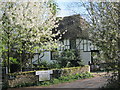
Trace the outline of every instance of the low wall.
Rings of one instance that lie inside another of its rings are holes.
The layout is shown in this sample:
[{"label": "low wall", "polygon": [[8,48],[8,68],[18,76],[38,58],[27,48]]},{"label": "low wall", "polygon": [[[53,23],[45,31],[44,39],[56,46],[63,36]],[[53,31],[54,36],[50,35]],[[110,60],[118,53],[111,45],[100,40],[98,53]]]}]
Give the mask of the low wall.
[{"label": "low wall", "polygon": [[65,68],[54,70],[53,69],[53,73],[52,77],[57,78],[61,76],[65,76],[73,74],[80,73],[90,72],[90,66],[87,65],[82,67],[77,67]]},{"label": "low wall", "polygon": [[25,74],[21,75],[23,74],[19,75],[12,76],[10,75],[8,82],[9,87],[15,87],[15,86],[27,83],[32,83],[30,82],[35,83],[37,80],[38,82],[38,76],[34,74],[34,71],[33,73],[29,73]]},{"label": "low wall", "polygon": [[[14,87],[21,84],[28,83],[34,83],[39,82],[39,77],[40,76],[36,75],[36,71],[29,71],[27,72],[15,73],[9,74],[9,78],[8,83],[9,87]],[[66,76],[72,74],[81,73],[90,72],[90,68],[87,64],[86,66],[80,67],[74,67],[68,68],[56,69],[52,69],[53,73],[50,75],[51,79],[53,78],[57,78],[61,76]],[[39,71],[41,71],[40,69]]]}]

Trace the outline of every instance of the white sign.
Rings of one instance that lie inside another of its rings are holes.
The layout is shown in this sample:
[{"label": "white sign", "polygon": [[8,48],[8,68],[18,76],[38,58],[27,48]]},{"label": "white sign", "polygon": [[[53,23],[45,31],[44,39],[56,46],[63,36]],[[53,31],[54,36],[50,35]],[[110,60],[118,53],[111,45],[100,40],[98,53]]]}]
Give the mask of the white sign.
[{"label": "white sign", "polygon": [[51,70],[47,70],[49,71],[36,71],[36,75],[39,75],[39,81],[51,80],[50,79],[50,74],[53,74],[53,71]]},{"label": "white sign", "polygon": [[39,81],[51,80],[50,79],[50,74],[43,74],[39,75]]}]

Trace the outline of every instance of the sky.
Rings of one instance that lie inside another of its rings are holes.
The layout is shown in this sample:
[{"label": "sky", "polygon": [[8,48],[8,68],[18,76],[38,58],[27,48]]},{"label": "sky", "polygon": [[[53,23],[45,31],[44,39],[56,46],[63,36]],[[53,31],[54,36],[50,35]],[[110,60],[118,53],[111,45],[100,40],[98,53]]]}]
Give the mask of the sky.
[{"label": "sky", "polygon": [[[79,14],[84,18],[86,18],[87,11],[86,10],[83,6],[82,7],[80,1],[83,1],[81,0],[55,0],[58,5],[58,6],[60,9],[60,11],[59,11],[57,16],[60,17],[71,16],[69,15]],[[84,1],[86,0],[82,0]],[[0,11],[0,13],[1,13],[1,12]]]},{"label": "sky", "polygon": [[60,11],[58,13],[58,17],[71,16],[69,15],[79,14],[84,17],[85,17],[85,16],[87,13],[86,9],[83,7],[79,0],[56,0],[57,3],[59,8],[60,8]]},{"label": "sky", "polygon": [[58,18],[59,17],[69,16],[75,14],[80,14],[83,18],[87,19],[88,17],[87,16],[88,12],[86,10],[83,6],[81,6],[80,2],[120,2],[120,0],[55,0],[58,4],[59,8],[61,9],[58,14]]},{"label": "sky", "polygon": [[55,0],[58,2],[78,2],[80,0]]}]

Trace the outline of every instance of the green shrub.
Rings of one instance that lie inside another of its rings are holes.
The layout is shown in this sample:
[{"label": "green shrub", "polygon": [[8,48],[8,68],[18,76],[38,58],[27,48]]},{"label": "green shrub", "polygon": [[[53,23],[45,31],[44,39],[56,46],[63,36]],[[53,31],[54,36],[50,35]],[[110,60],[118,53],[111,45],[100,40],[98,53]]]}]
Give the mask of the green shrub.
[{"label": "green shrub", "polygon": [[56,68],[61,68],[61,66],[57,61],[49,62],[45,60],[42,60],[39,64],[34,67],[43,68],[53,69]]},{"label": "green shrub", "polygon": [[31,83],[33,82],[29,83],[23,83],[15,86],[14,88],[24,87],[35,86],[38,84],[36,83]]},{"label": "green shrub", "polygon": [[59,79],[54,78],[56,79],[51,80],[53,84],[58,84],[59,83]]},{"label": "green shrub", "polygon": [[106,88],[111,89],[112,88],[114,90],[119,90],[120,88],[120,82],[117,77],[117,73],[115,71],[114,74],[113,72],[111,76],[109,76],[108,80],[107,78],[107,83],[101,88]]},{"label": "green shrub", "polygon": [[2,84],[2,88],[3,90],[7,90],[8,86],[9,87],[7,82],[3,82]]},{"label": "green shrub", "polygon": [[74,75],[64,76],[57,78],[62,82],[63,82],[75,80],[88,78],[94,77],[89,73],[84,73],[78,74],[78,73]]},{"label": "green shrub", "polygon": [[59,78],[59,80],[64,81],[69,81],[69,76],[67,77],[68,76],[63,76]]},{"label": "green shrub", "polygon": [[52,61],[54,62],[49,63],[47,67],[51,69],[57,68],[61,68],[61,65],[56,61]]},{"label": "green shrub", "polygon": [[67,67],[72,67],[84,65],[82,63],[82,61],[80,57],[80,53],[79,55],[80,51],[74,50],[64,50],[60,55],[58,59],[57,58],[57,62],[61,65],[62,68]]},{"label": "green shrub", "polygon": [[44,81],[40,83],[40,85],[45,86],[52,84],[49,82],[51,81]]}]

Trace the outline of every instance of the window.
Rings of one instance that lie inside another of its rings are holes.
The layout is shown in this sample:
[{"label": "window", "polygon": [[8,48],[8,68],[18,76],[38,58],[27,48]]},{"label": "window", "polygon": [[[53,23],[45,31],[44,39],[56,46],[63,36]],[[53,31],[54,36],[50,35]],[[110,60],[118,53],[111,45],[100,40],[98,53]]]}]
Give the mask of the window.
[{"label": "window", "polygon": [[70,42],[69,44],[69,39],[64,39],[64,50],[69,49],[70,49],[70,44],[69,46]]},{"label": "window", "polygon": [[88,40],[83,40],[83,50],[86,51],[91,51],[89,49],[89,45]]},{"label": "window", "polygon": [[76,49],[76,40],[75,39],[71,39],[70,42],[70,49]]}]

